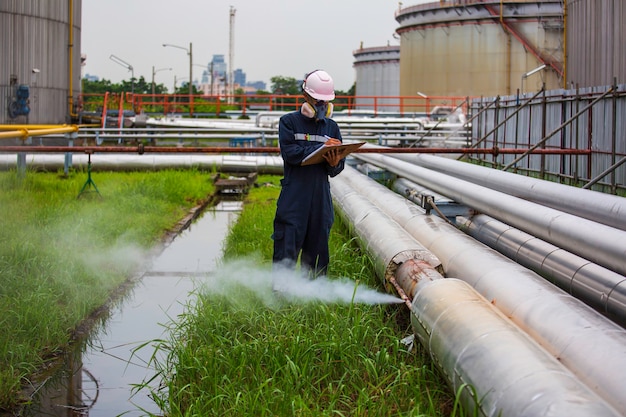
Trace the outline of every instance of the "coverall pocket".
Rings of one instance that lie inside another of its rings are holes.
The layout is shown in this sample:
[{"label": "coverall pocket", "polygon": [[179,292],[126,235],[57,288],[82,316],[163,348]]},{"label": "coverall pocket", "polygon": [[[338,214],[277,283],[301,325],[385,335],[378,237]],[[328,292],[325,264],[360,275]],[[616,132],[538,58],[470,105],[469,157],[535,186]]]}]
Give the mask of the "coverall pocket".
[{"label": "coverall pocket", "polygon": [[284,259],[288,259],[295,260],[296,256],[296,247],[294,230],[286,227],[282,224],[276,226],[272,238],[274,241],[274,248],[273,261],[280,261]]}]

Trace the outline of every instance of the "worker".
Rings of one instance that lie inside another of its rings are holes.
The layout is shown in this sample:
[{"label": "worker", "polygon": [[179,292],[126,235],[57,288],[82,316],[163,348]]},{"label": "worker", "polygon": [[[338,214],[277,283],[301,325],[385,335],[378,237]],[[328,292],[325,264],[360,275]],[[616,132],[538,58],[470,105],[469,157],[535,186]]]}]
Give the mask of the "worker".
[{"label": "worker", "polygon": [[279,123],[279,145],[284,164],[284,169],[280,193],[277,204],[272,238],[274,242],[273,264],[294,268],[300,256],[300,268],[312,278],[326,274],[329,258],[328,240],[334,219],[334,213],[328,178],[336,176],[344,169],[345,160],[338,151],[332,150],[325,155],[321,163],[309,165],[301,165],[304,159],[323,145],[336,145],[342,143],[340,130],[336,122],[331,119],[333,108],[331,101],[335,98],[334,83],[330,75],[324,70],[316,70],[305,75],[302,86],[304,102],[299,110],[281,116]]}]

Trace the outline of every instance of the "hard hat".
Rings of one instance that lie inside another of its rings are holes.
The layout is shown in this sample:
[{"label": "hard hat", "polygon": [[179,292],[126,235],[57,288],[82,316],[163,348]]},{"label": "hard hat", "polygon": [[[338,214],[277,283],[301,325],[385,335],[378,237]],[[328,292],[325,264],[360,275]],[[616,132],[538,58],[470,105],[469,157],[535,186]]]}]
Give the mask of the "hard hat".
[{"label": "hard hat", "polygon": [[325,71],[321,70],[315,70],[305,76],[304,82],[302,87],[304,92],[305,92],[316,100],[329,101],[333,100],[335,97],[333,78]]}]

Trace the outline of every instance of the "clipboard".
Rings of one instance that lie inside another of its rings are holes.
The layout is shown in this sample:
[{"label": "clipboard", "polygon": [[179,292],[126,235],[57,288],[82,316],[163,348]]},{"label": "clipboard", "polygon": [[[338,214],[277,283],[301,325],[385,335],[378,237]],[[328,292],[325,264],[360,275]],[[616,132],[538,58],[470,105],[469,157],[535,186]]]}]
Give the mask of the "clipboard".
[{"label": "clipboard", "polygon": [[338,145],[323,145],[303,159],[301,166],[317,164],[325,161],[323,156],[327,153],[332,149],[339,149],[341,158],[345,158],[349,154],[353,152],[365,144],[367,142],[359,142],[355,143],[351,143]]}]

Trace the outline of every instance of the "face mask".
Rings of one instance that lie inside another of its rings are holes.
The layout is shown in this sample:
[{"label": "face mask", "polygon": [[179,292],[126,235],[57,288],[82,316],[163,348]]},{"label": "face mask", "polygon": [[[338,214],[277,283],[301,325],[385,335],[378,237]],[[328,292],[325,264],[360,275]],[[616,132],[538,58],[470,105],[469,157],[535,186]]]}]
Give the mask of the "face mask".
[{"label": "face mask", "polygon": [[328,113],[328,102],[320,101],[318,101],[315,105],[315,119],[318,120],[324,120],[326,117]]},{"label": "face mask", "polygon": [[316,105],[314,106],[305,101],[302,105],[301,110],[302,114],[309,118],[315,118],[316,121],[324,120],[324,119],[332,116],[333,110],[333,104],[329,102],[318,102],[321,106]]}]

